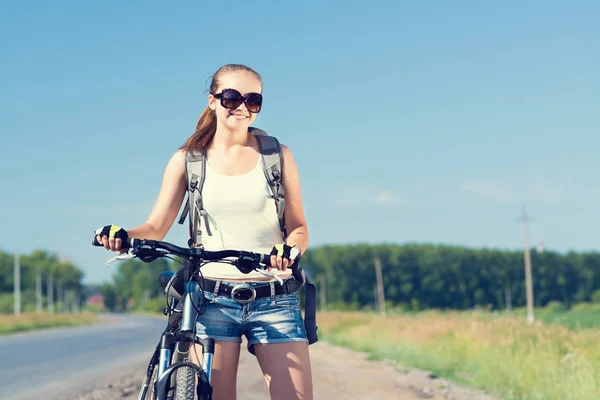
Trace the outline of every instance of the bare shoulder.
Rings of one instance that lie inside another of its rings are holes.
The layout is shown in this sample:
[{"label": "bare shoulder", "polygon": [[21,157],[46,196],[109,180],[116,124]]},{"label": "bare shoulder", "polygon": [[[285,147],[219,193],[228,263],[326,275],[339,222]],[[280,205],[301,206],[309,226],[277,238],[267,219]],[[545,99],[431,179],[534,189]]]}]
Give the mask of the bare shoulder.
[{"label": "bare shoulder", "polygon": [[281,155],[284,163],[294,165],[295,167],[295,162],[294,157],[290,148],[283,144],[280,144],[281,150]]},{"label": "bare shoulder", "polygon": [[185,172],[186,150],[178,150],[174,152],[168,161],[164,170],[163,180],[174,180],[182,183],[185,179]]},{"label": "bare shoulder", "polygon": [[184,162],[186,158],[186,150],[182,149],[179,149],[172,155],[171,160],[172,160],[176,162]]},{"label": "bare shoulder", "polygon": [[179,149],[171,156],[171,157],[168,163],[167,168],[167,169],[179,171],[179,169],[182,173],[185,169],[186,151],[187,150]]},{"label": "bare shoulder", "polygon": [[282,173],[284,180],[295,182],[299,180],[299,173],[297,164],[290,148],[282,144],[281,145]]}]

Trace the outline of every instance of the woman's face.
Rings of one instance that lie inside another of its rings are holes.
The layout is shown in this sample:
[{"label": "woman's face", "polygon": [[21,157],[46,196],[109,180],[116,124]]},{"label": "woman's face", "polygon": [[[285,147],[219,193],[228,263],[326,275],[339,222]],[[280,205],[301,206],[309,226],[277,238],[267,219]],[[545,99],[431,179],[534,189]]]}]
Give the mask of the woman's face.
[{"label": "woman's face", "polygon": [[[262,88],[261,83],[256,77],[249,73],[244,71],[225,72],[218,78],[219,87],[209,97],[209,107],[215,111],[218,123],[225,126],[231,131],[235,131],[247,129],[254,121],[262,103],[262,98],[261,94]],[[245,102],[239,99],[239,95],[247,98]],[[230,91],[223,93],[223,89],[232,89],[235,91]],[[219,98],[214,96],[222,96],[225,98]],[[222,103],[227,106],[235,108],[224,107]]]}]

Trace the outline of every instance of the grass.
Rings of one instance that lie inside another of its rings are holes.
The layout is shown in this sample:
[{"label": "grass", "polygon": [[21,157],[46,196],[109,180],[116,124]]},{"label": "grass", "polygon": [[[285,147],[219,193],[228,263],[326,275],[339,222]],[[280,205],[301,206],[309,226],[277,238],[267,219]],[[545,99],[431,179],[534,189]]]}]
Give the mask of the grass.
[{"label": "grass", "polygon": [[14,333],[46,328],[83,325],[94,323],[98,320],[95,313],[90,312],[86,312],[70,314],[63,314],[41,313],[29,312],[31,313],[23,313],[19,315],[9,314],[0,314],[0,335],[5,335]]},{"label": "grass", "polygon": [[549,325],[539,321],[529,326],[522,318],[498,315],[483,311],[466,313],[430,311],[418,314],[381,317],[375,314],[356,312],[321,312],[317,315],[321,339],[340,345],[369,353],[372,358],[395,360],[401,364],[431,371],[436,374],[498,395],[507,400],[579,400],[600,398],[600,329],[579,329],[555,323]]},{"label": "grass", "polygon": [[[564,310],[553,307],[537,308],[534,311],[535,318],[547,324],[558,324],[566,326],[574,330],[592,328],[600,328],[600,304],[584,303],[579,303],[568,310]],[[501,315],[506,316],[514,316],[522,318],[526,318],[526,308],[519,308],[510,313],[502,312]]]}]

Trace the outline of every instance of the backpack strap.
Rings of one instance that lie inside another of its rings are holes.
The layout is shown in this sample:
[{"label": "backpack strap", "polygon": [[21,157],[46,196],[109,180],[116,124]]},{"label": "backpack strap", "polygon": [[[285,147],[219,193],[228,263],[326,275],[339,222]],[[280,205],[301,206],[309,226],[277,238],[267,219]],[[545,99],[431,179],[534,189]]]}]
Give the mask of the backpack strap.
[{"label": "backpack strap", "polygon": [[200,222],[199,218],[203,218],[208,236],[212,236],[208,220],[208,215],[203,206],[202,194],[202,190],[205,179],[206,161],[206,154],[204,150],[200,152],[186,152],[185,171],[188,184],[188,197],[178,223],[182,225],[189,213],[190,246],[201,243],[197,236],[202,234],[200,227]]},{"label": "backpack strap", "polygon": [[285,214],[284,216],[285,206],[284,189],[282,181],[281,147],[279,142],[275,137],[267,135],[266,132],[256,128],[250,128],[250,130],[255,136],[257,140],[262,159],[263,170],[271,191],[272,198],[274,199],[280,227],[284,241],[287,237],[287,233],[285,223]]},{"label": "backpack strap", "polygon": [[[185,166],[186,177],[188,184],[188,198],[177,223],[183,224],[188,214],[190,225],[190,243],[201,243],[197,237],[201,234],[199,217],[203,219],[207,234],[212,237],[208,220],[208,214],[203,207],[202,190],[205,178],[206,162],[206,152],[203,150],[199,152],[187,152]],[[284,190],[282,180],[281,146],[278,140],[261,129],[250,127],[249,132],[255,135],[261,155],[263,170],[271,192],[271,197],[274,199],[281,232],[284,241],[287,237],[284,214],[285,208]]]}]

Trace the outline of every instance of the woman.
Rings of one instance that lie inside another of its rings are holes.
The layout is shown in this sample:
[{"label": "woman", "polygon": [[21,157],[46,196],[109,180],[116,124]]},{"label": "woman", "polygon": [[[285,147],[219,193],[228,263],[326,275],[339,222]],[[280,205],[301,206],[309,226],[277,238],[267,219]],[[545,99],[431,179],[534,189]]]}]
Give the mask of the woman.
[{"label": "woman", "polygon": [[[200,224],[202,244],[208,251],[226,248],[247,250],[269,254],[274,249],[280,249],[271,259],[270,274],[255,272],[243,275],[233,266],[223,263],[210,263],[201,268],[208,308],[198,317],[197,334],[201,337],[210,336],[216,340],[212,376],[213,396],[215,400],[236,399],[236,378],[240,352],[241,335],[247,336],[250,352],[256,355],[270,392],[272,399],[313,399],[312,381],[307,338],[296,293],[274,295],[257,299],[246,305],[240,304],[216,290],[205,290],[245,282],[255,287],[269,281],[291,279],[290,258],[282,256],[283,238],[274,203],[261,166],[261,159],[257,139],[249,130],[262,106],[262,79],[256,71],[244,65],[229,64],[221,67],[212,77],[208,105],[201,115],[195,132],[171,158],[164,173],[162,184],[156,203],[146,223],[126,232],[129,237],[162,240],[172,225],[182,204],[188,186],[185,173],[186,152],[206,149],[206,176],[202,191],[204,209],[208,214],[208,230],[204,223]],[[285,193],[285,224],[288,236],[284,244],[296,247],[303,254],[308,247],[308,231],[303,209],[297,166],[289,148],[281,144],[282,180]],[[107,250],[120,251],[121,240],[115,238],[114,229],[104,229],[112,233],[96,237]]]}]

